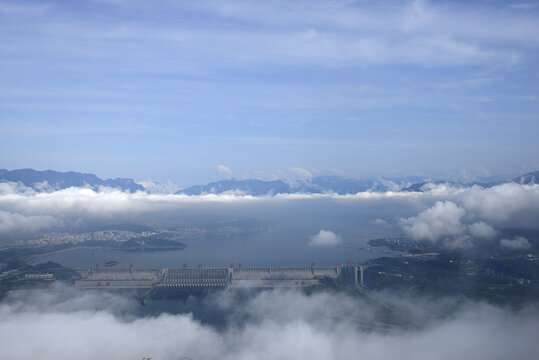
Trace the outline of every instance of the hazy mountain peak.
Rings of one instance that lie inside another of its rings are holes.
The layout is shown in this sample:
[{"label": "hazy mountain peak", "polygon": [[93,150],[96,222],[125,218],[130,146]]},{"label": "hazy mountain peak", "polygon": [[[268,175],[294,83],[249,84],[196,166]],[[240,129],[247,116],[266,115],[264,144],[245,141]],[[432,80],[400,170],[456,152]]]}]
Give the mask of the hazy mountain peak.
[{"label": "hazy mountain peak", "polygon": [[518,183],[524,185],[531,185],[538,184],[539,182],[539,171],[534,171],[536,172],[531,172],[520,176],[512,180],[513,182]]},{"label": "hazy mountain peak", "polygon": [[11,170],[0,169],[0,182],[12,182],[21,183],[26,186],[42,191],[47,189],[56,190],[65,189],[71,187],[90,187],[95,189],[100,186],[106,186],[132,192],[139,191],[144,191],[144,187],[135,183],[131,178],[120,178],[103,180],[93,174],[76,172],[72,171],[66,172],[60,172],[52,170],[40,171],[28,168],[9,171]]}]

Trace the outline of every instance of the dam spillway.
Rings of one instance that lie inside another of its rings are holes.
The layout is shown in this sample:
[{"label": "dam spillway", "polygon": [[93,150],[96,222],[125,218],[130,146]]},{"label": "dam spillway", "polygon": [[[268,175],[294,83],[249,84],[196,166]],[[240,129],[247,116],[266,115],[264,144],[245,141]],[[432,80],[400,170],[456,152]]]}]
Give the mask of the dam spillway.
[{"label": "dam spillway", "polygon": [[234,269],[231,276],[230,288],[263,288],[286,287],[307,287],[319,285],[321,280],[330,278],[334,279],[338,279],[340,274],[340,267],[253,267],[251,268],[242,268]]},{"label": "dam spillway", "polygon": [[[192,293],[196,293],[213,290],[222,290],[248,288],[301,288],[317,286],[330,279],[337,280],[350,287],[356,288],[363,284],[357,280],[362,278],[363,266],[352,264],[348,264],[340,266],[313,267],[236,267],[178,268],[157,268],[141,269],[137,268],[121,269],[89,269],[77,270],[81,275],[81,279],[75,281],[75,287],[89,289],[133,289],[164,294],[174,297]],[[361,275],[358,276],[358,269]]]}]

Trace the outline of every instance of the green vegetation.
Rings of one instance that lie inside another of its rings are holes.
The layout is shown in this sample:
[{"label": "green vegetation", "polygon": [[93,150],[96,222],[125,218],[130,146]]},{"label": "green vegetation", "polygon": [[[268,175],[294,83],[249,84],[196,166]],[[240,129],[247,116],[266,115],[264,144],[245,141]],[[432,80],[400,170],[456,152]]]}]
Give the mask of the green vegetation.
[{"label": "green vegetation", "polygon": [[[45,288],[56,281],[64,282],[70,284],[75,280],[80,278],[80,274],[72,269],[64,267],[58,263],[50,262],[39,264],[33,266],[19,259],[5,260],[0,270],[3,275],[0,279],[0,300],[6,295],[9,290],[20,289],[26,289]],[[31,277],[36,275],[38,277]]]},{"label": "green vegetation", "polygon": [[459,296],[496,303],[517,305],[529,302],[536,301],[539,297],[539,265],[538,260],[527,256],[490,258],[472,258],[458,252],[443,252],[439,257],[431,258],[409,256],[405,257],[383,258],[370,261],[364,275],[365,283],[369,289],[381,290],[388,289],[404,292],[414,295],[433,296]]},{"label": "green vegetation", "polygon": [[65,281],[71,282],[72,280],[80,278],[80,274],[74,270],[70,268],[66,268],[59,264],[51,261],[36,265],[26,273],[31,274],[36,274],[49,273],[53,274],[56,280]]}]

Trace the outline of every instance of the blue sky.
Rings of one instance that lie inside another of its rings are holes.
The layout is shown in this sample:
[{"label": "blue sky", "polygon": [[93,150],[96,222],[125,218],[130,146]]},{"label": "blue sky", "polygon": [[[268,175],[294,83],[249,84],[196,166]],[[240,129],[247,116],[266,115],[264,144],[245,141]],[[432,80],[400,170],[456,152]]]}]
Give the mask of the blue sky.
[{"label": "blue sky", "polygon": [[170,180],[182,186],[214,180],[225,176],[273,178],[289,174],[339,174],[351,177],[379,175],[426,175],[467,179],[492,174],[516,174],[539,169],[539,1],[474,1],[172,1],[104,0],[97,1],[0,1],[0,168],[26,168],[87,171],[102,177],[133,177],[139,180]]}]

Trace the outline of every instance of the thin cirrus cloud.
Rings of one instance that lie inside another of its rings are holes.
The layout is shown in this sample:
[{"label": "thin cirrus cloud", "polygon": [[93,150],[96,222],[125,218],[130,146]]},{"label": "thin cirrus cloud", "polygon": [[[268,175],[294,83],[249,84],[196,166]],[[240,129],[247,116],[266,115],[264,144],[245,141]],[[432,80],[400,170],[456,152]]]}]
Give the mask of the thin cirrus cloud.
[{"label": "thin cirrus cloud", "polygon": [[232,175],[232,170],[228,167],[224,165],[221,164],[217,166],[216,165],[216,169],[219,174],[228,178]]},{"label": "thin cirrus cloud", "polygon": [[[136,38],[155,42],[163,51],[195,58],[209,58],[218,52],[224,60],[242,63],[262,62],[298,64],[367,64],[410,63],[429,66],[444,65],[481,64],[489,62],[515,63],[526,51],[515,40],[537,40],[537,27],[532,18],[521,12],[503,11],[503,19],[499,10],[491,9],[475,14],[466,6],[446,6],[422,1],[402,2],[396,6],[367,4],[352,5],[340,3],[329,5],[325,2],[269,3],[260,2],[254,5],[238,0],[223,6],[215,2],[209,2],[202,5],[191,5],[184,3],[163,6],[179,16],[193,12],[212,20],[212,25],[194,29],[177,22],[149,23],[143,11],[154,14],[155,8],[138,9],[135,13],[140,21],[134,23],[84,22],[77,13],[71,13],[77,26],[71,23],[38,18],[42,12],[35,12],[38,21],[30,26],[45,32],[46,36],[67,40],[83,37],[94,50],[105,50],[116,42]],[[71,53],[92,53],[78,45],[73,49],[56,48]],[[219,26],[232,20],[236,26],[224,30]],[[6,7],[4,13],[13,16],[19,13]],[[61,33],[67,28],[71,29],[70,33]],[[246,54],[240,49],[251,49]],[[54,14],[54,6],[49,11]],[[280,31],[272,31],[275,26]],[[300,13],[305,16],[291,15]]]},{"label": "thin cirrus cloud", "polygon": [[[88,22],[74,9],[67,10],[62,16],[55,16],[57,7],[3,5],[0,9],[8,20],[3,29],[15,36],[25,37],[26,42],[4,49],[5,55],[16,49],[28,51],[32,48],[32,38],[17,32],[16,19],[24,12],[33,21],[26,26],[30,34],[34,32],[35,40],[48,39],[47,48],[58,54],[86,56],[91,60],[114,57],[117,61],[123,57],[114,47],[120,44],[128,57],[141,50],[140,43],[151,42],[161,53],[169,55],[169,61],[162,60],[152,66],[150,61],[144,65],[157,69],[192,70],[215,66],[214,57],[218,53],[222,64],[313,64],[329,66],[363,64],[414,64],[428,67],[453,65],[504,64],[509,65],[525,60],[529,47],[524,44],[538,40],[538,27],[533,16],[519,11],[481,7],[481,12],[473,11],[474,5],[451,6],[423,1],[413,1],[394,4],[356,4],[317,2],[253,2],[235,1],[224,5],[217,2],[206,2],[202,4],[164,3],[159,6],[132,6],[128,3],[112,2],[111,14],[121,13],[130,6],[135,18],[128,21],[112,21],[105,15],[101,21]],[[211,25],[202,27],[192,21],[179,22],[165,17],[160,23],[153,22],[147,17],[164,9],[182,18],[194,13],[211,21]],[[126,62],[127,69],[135,63]],[[200,64],[201,58],[209,61]],[[132,39],[139,39],[138,46]],[[177,56],[179,61],[170,61]],[[145,59],[154,58],[148,54]]]},{"label": "thin cirrus cloud", "polygon": [[[485,167],[502,174],[536,166],[537,145],[529,138],[537,110],[533,98],[534,82],[527,74],[535,72],[539,35],[536,9],[519,10],[500,3],[482,2],[383,1],[379,2],[315,1],[201,1],[197,2],[80,1],[76,7],[70,2],[24,2],[0,1],[1,87],[0,150],[12,153],[3,166],[14,168],[35,167],[71,169],[79,167],[111,177],[132,175],[140,179],[169,179],[186,184],[202,182],[216,175],[213,165],[201,170],[200,164],[233,164],[234,174],[246,174],[260,167],[260,158],[265,158],[263,171],[301,167],[307,169],[338,168],[350,173],[416,170],[429,176],[440,172],[440,160],[450,169]],[[133,174],[133,162],[115,160],[111,153],[123,160],[137,156],[139,173]],[[73,159],[69,156],[74,140],[84,154]],[[469,144],[474,148],[472,156],[460,156]],[[498,120],[496,126],[482,118],[481,113]],[[247,158],[244,150],[248,145],[252,154]],[[162,169],[173,162],[178,168]],[[450,146],[450,155],[439,144]],[[262,139],[251,146],[249,139]],[[37,152],[49,161],[37,159]],[[284,142],[270,141],[281,136]]]}]

